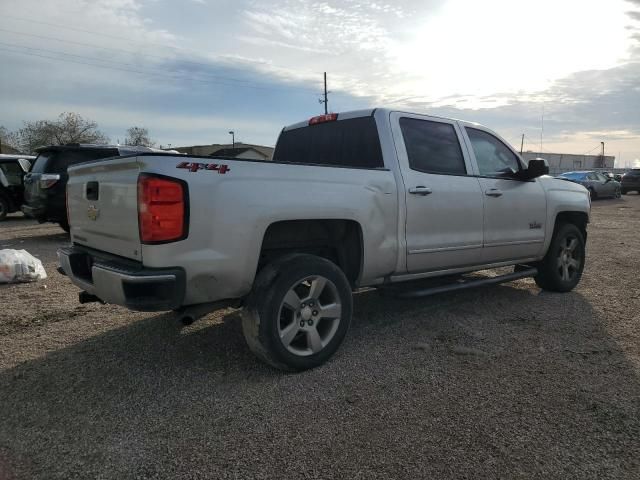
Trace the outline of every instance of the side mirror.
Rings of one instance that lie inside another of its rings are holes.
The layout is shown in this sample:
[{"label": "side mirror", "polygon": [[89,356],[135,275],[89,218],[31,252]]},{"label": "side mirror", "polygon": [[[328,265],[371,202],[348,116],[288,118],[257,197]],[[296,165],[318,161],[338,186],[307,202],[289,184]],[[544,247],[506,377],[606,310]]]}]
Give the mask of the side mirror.
[{"label": "side mirror", "polygon": [[527,179],[533,179],[541,176],[549,174],[549,167],[547,162],[545,159],[538,158],[528,161],[528,167],[526,171],[526,175]]}]

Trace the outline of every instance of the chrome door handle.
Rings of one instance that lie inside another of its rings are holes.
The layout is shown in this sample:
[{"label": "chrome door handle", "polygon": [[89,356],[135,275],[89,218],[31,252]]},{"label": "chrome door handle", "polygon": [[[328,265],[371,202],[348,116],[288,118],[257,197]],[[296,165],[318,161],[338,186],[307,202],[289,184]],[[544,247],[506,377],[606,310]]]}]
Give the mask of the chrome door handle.
[{"label": "chrome door handle", "polygon": [[485,191],[485,195],[492,197],[499,197],[503,195],[503,192],[498,189],[494,188],[492,188]]},{"label": "chrome door handle", "polygon": [[409,191],[410,194],[423,195],[423,196],[428,195],[432,193],[432,191],[430,188],[423,186],[415,186],[417,187],[410,188]]}]

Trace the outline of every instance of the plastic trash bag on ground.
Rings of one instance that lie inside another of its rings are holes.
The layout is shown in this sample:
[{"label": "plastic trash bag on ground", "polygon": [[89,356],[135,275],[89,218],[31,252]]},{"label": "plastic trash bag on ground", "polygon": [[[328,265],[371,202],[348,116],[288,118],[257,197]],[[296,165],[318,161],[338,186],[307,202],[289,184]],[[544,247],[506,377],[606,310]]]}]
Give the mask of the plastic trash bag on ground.
[{"label": "plastic trash bag on ground", "polygon": [[25,250],[2,249],[0,252],[0,284],[5,283],[30,282],[48,278],[41,261],[30,254]]}]

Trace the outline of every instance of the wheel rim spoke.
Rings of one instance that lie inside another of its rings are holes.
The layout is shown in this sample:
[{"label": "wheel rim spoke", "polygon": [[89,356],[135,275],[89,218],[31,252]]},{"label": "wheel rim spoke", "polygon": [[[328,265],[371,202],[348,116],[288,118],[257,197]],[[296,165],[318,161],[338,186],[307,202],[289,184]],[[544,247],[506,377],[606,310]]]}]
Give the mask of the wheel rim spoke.
[{"label": "wheel rim spoke", "polygon": [[300,329],[296,319],[294,319],[286,328],[281,331],[280,336],[282,341],[285,346],[289,346],[296,336]]},{"label": "wheel rim spoke", "polygon": [[567,247],[570,252],[573,252],[575,249],[578,243],[576,238],[571,238],[568,243],[568,247]]},{"label": "wheel rim spoke", "polygon": [[307,330],[307,337],[308,345],[310,349],[313,353],[316,353],[323,349],[323,344],[319,333],[316,328],[311,328]]},{"label": "wheel rim spoke", "polygon": [[290,289],[285,296],[283,301],[284,305],[289,306],[292,310],[296,310],[300,308],[301,300],[296,292],[292,289]]},{"label": "wheel rim spoke", "polygon": [[317,277],[312,280],[309,292],[309,297],[317,300],[322,293],[326,285],[327,281],[324,277]]},{"label": "wheel rim spoke", "polygon": [[580,263],[577,259],[573,258],[572,257],[569,261],[569,266],[570,266],[576,270],[579,268]]},{"label": "wheel rim spoke", "polygon": [[569,275],[568,265],[564,264],[562,267],[562,279],[565,280],[565,281],[570,279],[570,273]]},{"label": "wheel rim spoke", "polygon": [[337,303],[333,303],[325,306],[321,306],[319,313],[321,318],[333,319],[341,317],[341,304]]}]

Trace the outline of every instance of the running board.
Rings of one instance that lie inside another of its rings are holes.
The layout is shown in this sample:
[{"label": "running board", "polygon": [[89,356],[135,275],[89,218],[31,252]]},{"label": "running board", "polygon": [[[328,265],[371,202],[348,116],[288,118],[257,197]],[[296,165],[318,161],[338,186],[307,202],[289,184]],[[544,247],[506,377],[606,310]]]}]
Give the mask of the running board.
[{"label": "running board", "polygon": [[503,283],[524,278],[535,276],[537,273],[537,268],[529,268],[527,269],[494,277],[469,280],[462,280],[451,284],[432,287],[414,290],[403,291],[399,291],[392,293],[396,296],[402,298],[415,298],[428,296],[440,293],[448,292],[478,287]]}]

